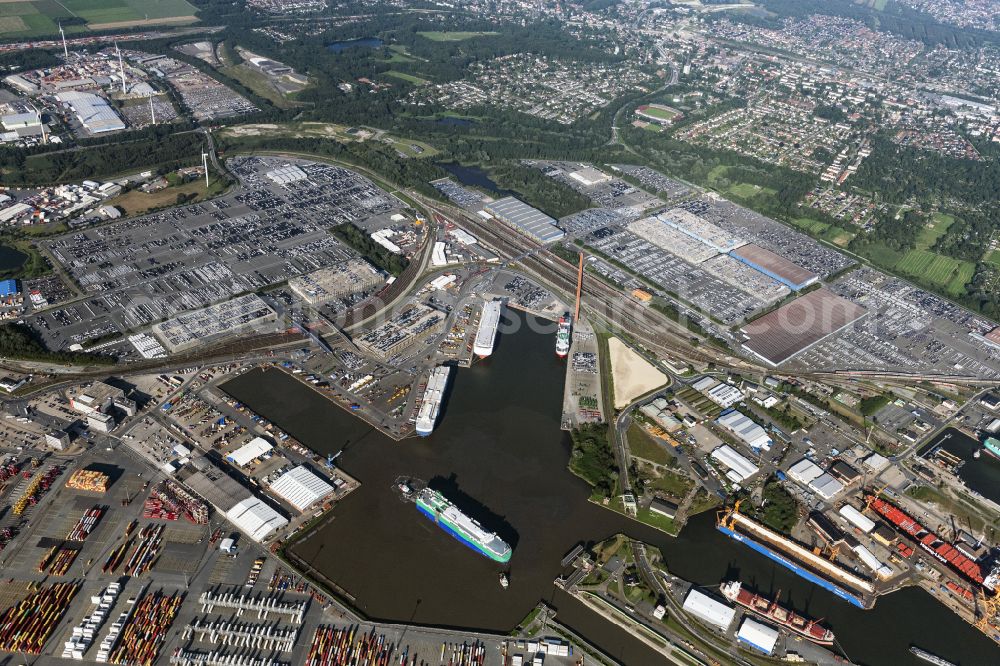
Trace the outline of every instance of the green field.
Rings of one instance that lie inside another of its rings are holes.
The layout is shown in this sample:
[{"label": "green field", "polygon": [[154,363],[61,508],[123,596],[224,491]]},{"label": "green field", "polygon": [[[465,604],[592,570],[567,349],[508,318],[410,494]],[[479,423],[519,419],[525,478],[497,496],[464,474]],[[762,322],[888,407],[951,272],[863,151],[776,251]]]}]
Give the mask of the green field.
[{"label": "green field", "polygon": [[948,294],[959,295],[965,293],[964,285],[970,281],[976,268],[974,263],[940,255],[926,250],[915,249],[907,252],[893,267],[898,272],[916,277],[940,287]]},{"label": "green field", "polygon": [[408,54],[405,46],[397,45],[390,45],[388,48],[392,55],[388,58],[384,58],[378,59],[382,62],[391,63],[408,63],[413,62],[416,60]]},{"label": "green field", "polygon": [[773,195],[776,194],[776,190],[769,188],[764,188],[760,186],[746,183],[737,183],[730,186],[727,190],[736,197],[747,199],[761,193],[765,193],[769,195]]},{"label": "green field", "polygon": [[648,105],[644,108],[640,107],[639,109],[642,113],[651,117],[663,120],[671,120],[681,113],[668,107]]},{"label": "green field", "polygon": [[162,23],[182,23],[191,22],[184,17],[193,17],[198,10],[186,0],[61,0],[34,0],[7,2],[0,1],[0,36],[5,38],[18,37],[27,37],[58,34],[58,23],[74,19],[86,21],[86,26],[72,23],[65,26],[66,34],[85,32],[89,29],[100,29],[138,25]]},{"label": "green field", "polygon": [[474,32],[452,31],[425,31],[416,33],[421,36],[432,41],[439,41],[443,42],[450,41],[462,41],[481,36],[490,36],[500,34],[496,32]]},{"label": "green field", "polygon": [[988,253],[985,258],[984,261],[993,265],[1000,268],[1000,250],[993,250]]},{"label": "green field", "polygon": [[416,76],[395,70],[391,70],[384,73],[385,75],[393,77],[418,85],[423,85],[429,82],[428,80],[420,78]]},{"label": "green field", "polygon": [[954,217],[940,213],[934,213],[931,217],[930,224],[921,229],[916,240],[916,248],[920,250],[929,250],[954,222]]}]

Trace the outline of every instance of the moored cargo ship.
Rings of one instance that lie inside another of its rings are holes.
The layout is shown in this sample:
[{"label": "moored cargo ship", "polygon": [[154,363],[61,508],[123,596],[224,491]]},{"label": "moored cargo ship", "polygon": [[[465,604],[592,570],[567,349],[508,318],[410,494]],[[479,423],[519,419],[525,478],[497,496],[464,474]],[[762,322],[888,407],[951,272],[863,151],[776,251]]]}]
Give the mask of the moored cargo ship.
[{"label": "moored cargo ship", "polygon": [[928,663],[933,664],[936,666],[956,666],[951,662],[946,660],[934,654],[914,646],[911,646],[909,650],[914,656]]},{"label": "moored cargo ship", "polygon": [[989,571],[911,516],[901,508],[890,502],[874,495],[866,496],[870,508],[889,522],[902,534],[915,542],[924,550],[967,580],[991,592],[995,592],[1000,574],[1000,567],[995,566]]},{"label": "moored cargo ship", "polygon": [[490,300],[485,302],[481,315],[478,329],[475,338],[473,350],[475,354],[481,358],[489,357],[493,351],[502,305],[501,300]]},{"label": "moored cargo ship", "polygon": [[820,645],[832,645],[834,641],[834,636],[833,632],[819,624],[817,620],[808,619],[760,595],[755,594],[744,588],[739,581],[727,581],[720,586],[721,593],[729,600],[740,605],[763,618],[767,619]]},{"label": "moored cargo ship", "polygon": [[452,536],[477,552],[497,562],[506,563],[510,560],[512,550],[510,546],[494,533],[487,532],[478,522],[465,514],[439,492],[425,487],[415,497],[416,507],[424,514]]},{"label": "moored cargo ship", "polygon": [[570,347],[572,328],[572,316],[568,313],[560,318],[556,336],[556,354],[561,358],[567,357]]},{"label": "moored cargo ship", "polygon": [[983,444],[985,451],[1000,460],[1000,440],[993,437],[987,437]]},{"label": "moored cargo ship", "polygon": [[421,436],[427,436],[431,434],[435,427],[440,412],[440,408],[450,375],[450,368],[446,366],[438,366],[431,372],[419,407],[415,424],[415,432]]}]

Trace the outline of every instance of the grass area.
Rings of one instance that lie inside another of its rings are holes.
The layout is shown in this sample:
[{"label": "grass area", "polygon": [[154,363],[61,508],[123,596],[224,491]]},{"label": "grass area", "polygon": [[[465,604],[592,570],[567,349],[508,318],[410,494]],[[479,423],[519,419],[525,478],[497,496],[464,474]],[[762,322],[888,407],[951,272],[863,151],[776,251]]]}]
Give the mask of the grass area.
[{"label": "grass area", "polygon": [[653,512],[646,508],[639,508],[636,517],[638,521],[661,530],[672,535],[676,535],[678,530],[674,520]]},{"label": "grass area", "polygon": [[715,495],[710,493],[703,488],[699,488],[689,506],[687,513],[688,517],[707,511],[711,510],[720,505],[720,499]]},{"label": "grass area", "polygon": [[965,293],[965,286],[972,278],[975,271],[975,263],[948,257],[925,250],[914,249],[907,252],[892,268],[898,272],[920,278],[924,281],[934,284],[950,295],[959,295]]},{"label": "grass area", "polygon": [[944,511],[954,514],[958,523],[968,525],[973,532],[981,532],[986,524],[981,512],[977,507],[967,505],[966,502],[954,499],[935,488],[927,485],[910,486],[906,491],[907,495],[920,501],[928,502],[938,505]]},{"label": "grass area", "polygon": [[738,183],[728,187],[728,192],[737,197],[747,199],[755,196],[760,193],[764,193],[770,196],[778,193],[774,189],[746,183]]},{"label": "grass area", "polygon": [[423,31],[416,34],[432,41],[447,42],[462,41],[481,36],[492,36],[500,33],[494,32],[476,32],[454,31]]},{"label": "grass area", "polygon": [[238,65],[220,68],[220,72],[237,81],[261,97],[266,99],[279,108],[286,109],[296,106],[292,100],[275,88],[265,74],[252,68],[248,65],[242,63]]},{"label": "grass area", "polygon": [[408,157],[425,158],[437,155],[439,151],[431,145],[424,142],[390,135],[384,135],[383,140],[394,148]]},{"label": "grass area", "polygon": [[657,442],[648,434],[642,426],[633,421],[630,426],[627,433],[629,449],[632,455],[661,465],[667,465],[672,459],[664,445]]},{"label": "grass area", "polygon": [[391,45],[387,47],[391,54],[389,58],[378,59],[382,62],[391,63],[410,63],[416,60],[408,54],[405,46],[401,45]]},{"label": "grass area", "polygon": [[186,0],[60,0],[60,4],[75,15],[85,19],[91,28],[107,24],[117,24],[127,22],[135,22],[139,24],[162,22],[171,22],[178,17],[193,17],[198,10]]},{"label": "grass area", "polygon": [[989,253],[985,257],[984,261],[993,265],[1000,268],[1000,250],[994,250]]},{"label": "grass area", "polygon": [[406,73],[394,70],[389,70],[384,73],[385,75],[406,81],[415,85],[423,85],[429,83],[428,80]]},{"label": "grass area", "polygon": [[645,485],[647,489],[653,489],[671,495],[680,502],[687,495],[694,483],[692,479],[682,474],[665,470],[661,472],[659,477],[647,480]]},{"label": "grass area", "polygon": [[210,180],[210,186],[206,188],[203,178],[191,182],[167,187],[154,193],[145,193],[138,190],[131,190],[107,202],[121,209],[128,216],[136,216],[151,211],[172,206],[178,205],[183,197],[185,204],[206,199],[221,194],[224,189],[224,183],[218,179]]},{"label": "grass area", "polygon": [[954,216],[941,213],[935,213],[931,215],[930,224],[924,227],[918,234],[915,245],[917,250],[929,250],[948,229],[954,222]]}]

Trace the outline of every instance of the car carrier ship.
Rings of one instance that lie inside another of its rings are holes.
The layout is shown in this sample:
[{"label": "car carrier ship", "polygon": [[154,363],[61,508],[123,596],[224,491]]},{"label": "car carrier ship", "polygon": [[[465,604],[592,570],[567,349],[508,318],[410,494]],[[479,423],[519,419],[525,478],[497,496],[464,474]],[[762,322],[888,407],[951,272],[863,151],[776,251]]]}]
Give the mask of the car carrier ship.
[{"label": "car carrier ship", "polygon": [[808,619],[778,604],[776,600],[772,601],[760,595],[750,592],[738,581],[729,581],[723,583],[720,587],[721,592],[725,598],[747,609],[757,615],[806,638],[811,641],[821,645],[828,646],[834,643],[834,635],[832,631],[824,627],[816,620]]},{"label": "car carrier ship", "polygon": [[450,375],[450,368],[446,366],[437,366],[431,373],[422,397],[415,423],[415,432],[421,436],[428,436],[433,432],[440,412],[440,408]]},{"label": "car carrier ship", "polygon": [[568,354],[570,348],[572,328],[572,317],[568,312],[559,319],[556,337],[556,353],[558,357],[565,358]]},{"label": "car carrier ship", "polygon": [[490,356],[493,351],[502,305],[501,300],[488,300],[483,306],[478,329],[475,337],[473,351],[478,357],[483,358]]},{"label": "car carrier ship", "polygon": [[494,533],[487,532],[477,521],[465,514],[439,492],[425,487],[417,493],[414,500],[418,509],[456,539],[477,552],[499,563],[508,563],[511,557],[512,551],[510,546]]}]

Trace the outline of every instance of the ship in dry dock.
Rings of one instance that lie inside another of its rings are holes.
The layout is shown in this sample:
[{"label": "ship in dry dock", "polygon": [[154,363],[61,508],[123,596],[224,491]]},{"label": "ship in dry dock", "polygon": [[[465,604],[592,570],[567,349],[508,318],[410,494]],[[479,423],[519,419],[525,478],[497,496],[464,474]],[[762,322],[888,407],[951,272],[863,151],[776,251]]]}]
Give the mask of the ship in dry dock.
[{"label": "ship in dry dock", "polygon": [[720,587],[721,592],[725,598],[745,608],[759,616],[806,638],[811,641],[824,646],[832,645],[835,639],[832,631],[821,625],[817,620],[809,619],[790,610],[778,604],[777,600],[770,600],[760,595],[751,592],[738,581],[729,581],[723,583]]}]

